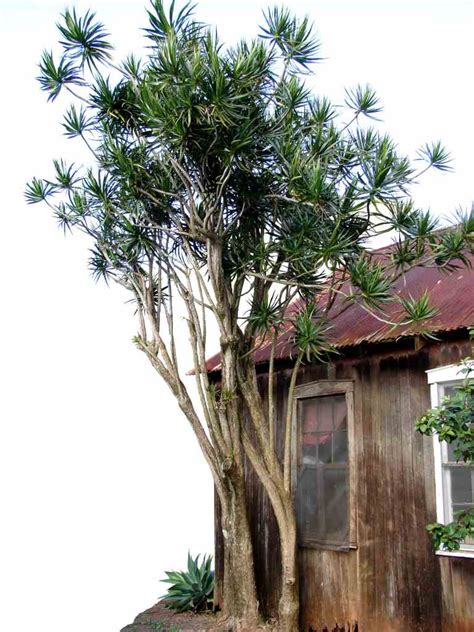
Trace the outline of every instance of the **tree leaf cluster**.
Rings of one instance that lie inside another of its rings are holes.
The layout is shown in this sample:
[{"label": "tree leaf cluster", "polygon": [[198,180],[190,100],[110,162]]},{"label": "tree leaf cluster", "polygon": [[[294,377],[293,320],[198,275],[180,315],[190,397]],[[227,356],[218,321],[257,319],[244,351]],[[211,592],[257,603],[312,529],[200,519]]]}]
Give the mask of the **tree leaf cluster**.
[{"label": "tree leaf cluster", "polygon": [[454,457],[465,462],[474,462],[474,380],[472,376],[474,372],[474,366],[472,360],[466,359],[463,364],[464,379],[462,383],[454,387],[455,393],[444,398],[439,407],[430,410],[417,421],[416,428],[421,432],[428,435],[435,434],[439,437],[440,441],[445,441],[450,444],[454,444]]},{"label": "tree leaf cluster", "polygon": [[[93,166],[78,167],[62,159],[55,161],[53,178],[32,180],[25,190],[28,203],[47,202],[64,230],[79,229],[93,238],[90,266],[94,278],[114,279],[129,287],[133,274],[149,274],[151,285],[158,269],[188,270],[195,262],[204,272],[209,263],[209,244],[219,244],[225,285],[247,326],[248,340],[285,322],[288,305],[297,296],[312,303],[328,284],[331,288],[326,312],[336,303],[355,301],[381,314],[388,301],[398,300],[392,288],[401,274],[412,265],[434,265],[447,270],[469,264],[474,222],[472,213],[463,215],[456,230],[439,231],[436,219],[413,203],[408,190],[420,175],[415,166],[422,159],[425,169],[449,169],[449,155],[439,142],[423,145],[415,161],[400,153],[393,139],[360,120],[378,116],[383,109],[372,87],[359,85],[347,91],[344,108],[332,103],[326,96],[315,96],[306,84],[305,74],[320,60],[320,42],[309,19],[296,19],[287,8],[272,8],[265,13],[260,38],[225,47],[211,28],[194,19],[194,4],[167,6],[160,0],[152,0],[145,33],[152,45],[143,61],[129,55],[121,64],[112,63],[112,47],[104,26],[90,11],[79,17],[75,10],[66,10],[59,25],[59,62],[48,51],[42,54],[39,82],[51,101],[65,88],[75,101],[66,110],[63,122],[65,136],[82,140],[90,150]],[[425,296],[402,300],[403,317],[422,330],[422,323],[433,315]],[[383,263],[372,256],[367,245],[370,237],[386,232],[398,235],[391,254]],[[328,314],[318,308],[312,316],[325,322]],[[251,296],[249,312],[245,296]]]}]

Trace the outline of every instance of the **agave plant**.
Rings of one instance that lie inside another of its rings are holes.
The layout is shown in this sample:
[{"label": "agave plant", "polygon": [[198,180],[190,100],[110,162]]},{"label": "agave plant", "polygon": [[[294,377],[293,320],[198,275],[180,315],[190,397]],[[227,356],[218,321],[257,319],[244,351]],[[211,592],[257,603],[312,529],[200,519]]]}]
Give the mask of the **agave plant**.
[{"label": "agave plant", "polygon": [[200,564],[199,561],[200,554],[194,560],[188,552],[187,571],[182,572],[176,571],[166,571],[167,578],[160,581],[171,584],[166,594],[161,597],[166,600],[166,606],[175,609],[179,612],[190,610],[197,612],[209,609],[211,607],[214,588],[214,573],[211,569],[212,556],[208,556],[204,555]]}]

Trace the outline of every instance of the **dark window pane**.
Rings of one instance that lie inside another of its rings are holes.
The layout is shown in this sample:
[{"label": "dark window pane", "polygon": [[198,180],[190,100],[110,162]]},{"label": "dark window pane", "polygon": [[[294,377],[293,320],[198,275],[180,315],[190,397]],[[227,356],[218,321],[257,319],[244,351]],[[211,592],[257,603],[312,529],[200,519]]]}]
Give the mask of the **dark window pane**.
[{"label": "dark window pane", "polygon": [[303,466],[300,470],[300,474],[298,482],[297,497],[297,517],[300,536],[305,537],[309,537],[316,524],[317,516],[316,508],[317,504],[317,496],[315,468],[308,466]]},{"label": "dark window pane", "polygon": [[456,392],[454,385],[445,385],[443,388],[443,396],[448,397],[452,397]]},{"label": "dark window pane", "polygon": [[[458,462],[458,461],[455,456],[454,452],[457,447],[458,447],[459,443],[458,441],[453,441],[455,442],[449,443],[447,445],[447,460],[450,462]],[[459,461],[459,462],[463,462],[462,457]]]},{"label": "dark window pane", "polygon": [[453,519],[456,519],[457,514],[460,512],[472,509],[474,509],[474,504],[472,503],[470,504],[453,504]]},{"label": "dark window pane", "polygon": [[347,537],[347,476],[346,467],[339,469],[326,469],[324,476],[324,498],[326,522],[326,539],[334,541],[344,541]]},{"label": "dark window pane", "polygon": [[332,459],[332,443],[331,438],[332,432],[327,434],[322,434],[318,435],[318,450],[317,457],[318,463],[331,463]]},{"label": "dark window pane", "polygon": [[333,408],[334,430],[342,430],[347,429],[347,413],[345,397],[346,396],[340,395],[332,397],[334,406]]},{"label": "dark window pane", "polygon": [[317,442],[316,433],[312,432],[303,433],[302,442],[302,463],[316,463],[317,447]]},{"label": "dark window pane", "polygon": [[451,474],[451,495],[453,504],[464,503],[473,503],[472,476],[471,477],[472,467],[458,467],[456,468],[450,468]]},{"label": "dark window pane", "polygon": [[348,536],[348,471],[347,466],[348,456],[347,411],[345,395],[333,395],[302,400],[299,409],[299,418],[301,443],[299,449],[297,487],[297,516],[300,538],[312,541],[338,543],[346,543]]},{"label": "dark window pane", "polygon": [[336,463],[347,463],[348,451],[347,431],[338,431],[333,433],[333,456],[332,460]]},{"label": "dark window pane", "polygon": [[326,400],[329,398],[314,398],[303,400],[302,405],[303,433],[316,431],[321,432],[329,432],[333,429],[332,410],[331,402],[324,401],[320,402],[319,399]]}]

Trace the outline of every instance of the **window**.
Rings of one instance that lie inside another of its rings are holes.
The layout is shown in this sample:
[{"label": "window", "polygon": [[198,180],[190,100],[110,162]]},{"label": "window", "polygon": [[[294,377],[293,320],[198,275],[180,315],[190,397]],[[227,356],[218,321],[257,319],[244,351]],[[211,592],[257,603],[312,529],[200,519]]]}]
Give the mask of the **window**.
[{"label": "window", "polygon": [[[437,517],[437,521],[441,523],[448,523],[453,521],[457,512],[464,509],[474,507],[474,465],[456,461],[454,455],[455,443],[440,442],[436,434],[433,438],[434,442],[434,453]],[[454,387],[462,381],[463,377],[460,365],[450,365],[427,371],[428,381],[430,385],[431,404],[434,408],[442,403],[443,397],[453,395]],[[451,552],[440,550],[438,554],[468,557],[474,557],[474,540],[466,540],[459,551]]]},{"label": "window", "polygon": [[347,550],[355,545],[351,539],[351,504],[350,493],[351,485],[350,456],[353,408],[353,381],[338,381],[326,380],[302,386],[296,390],[294,417],[293,490],[295,499],[299,545],[304,546],[317,546]]}]

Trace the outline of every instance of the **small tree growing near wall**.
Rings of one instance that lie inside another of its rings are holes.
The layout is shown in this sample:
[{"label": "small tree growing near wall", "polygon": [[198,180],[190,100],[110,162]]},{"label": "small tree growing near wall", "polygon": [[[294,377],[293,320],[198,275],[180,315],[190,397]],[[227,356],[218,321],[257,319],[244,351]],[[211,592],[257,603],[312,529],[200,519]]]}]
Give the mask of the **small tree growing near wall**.
[{"label": "small tree growing near wall", "polygon": [[[430,410],[417,421],[416,427],[418,431],[426,435],[437,435],[440,441],[445,441],[453,446],[453,452],[455,460],[469,464],[474,463],[474,361],[471,357],[463,361],[461,371],[463,375],[462,383],[456,386],[454,394],[445,397],[438,408]],[[449,551],[459,550],[462,542],[469,538],[474,538],[474,508],[458,511],[455,516],[455,520],[447,524],[433,523],[427,526],[427,530],[432,536],[435,549],[442,548]],[[474,328],[470,328],[470,338],[474,340]]]},{"label": "small tree growing near wall", "polygon": [[[161,0],[153,0],[148,15],[149,55],[142,61],[132,55],[119,64],[113,62],[107,32],[90,12],[81,17],[67,9],[59,24],[61,53],[58,61],[49,51],[42,54],[39,82],[52,102],[64,91],[72,100],[62,121],[67,136],[84,140],[91,153],[91,165],[80,169],[62,160],[55,162],[53,179],[33,179],[26,190],[29,203],[46,201],[63,227],[84,232],[92,239],[90,265],[94,278],[117,282],[129,291],[136,302],[139,332],[134,341],[169,387],[188,420],[211,471],[221,507],[224,549],[223,614],[237,627],[256,628],[259,618],[253,558],[245,495],[244,457],[248,458],[268,496],[278,524],[282,563],[279,626],[286,632],[297,631],[299,602],[295,513],[290,486],[291,404],[299,367],[304,362],[324,359],[331,350],[326,328],[331,317],[355,301],[380,320],[389,301],[399,303],[400,321],[424,332],[424,321],[433,314],[426,296],[401,298],[393,292],[393,284],[412,264],[446,267],[460,257],[472,232],[472,220],[465,218],[455,231],[436,233],[437,221],[416,207],[408,194],[411,186],[428,167],[447,171],[450,158],[439,142],[421,148],[415,164],[399,152],[391,138],[360,122],[380,114],[381,107],[374,91],[368,86],[348,90],[343,108],[335,107],[327,98],[313,96],[304,79],[319,58],[320,45],[308,19],[298,20],[286,9],[267,10],[259,39],[224,48],[213,30],[194,20],[191,5],[166,11]],[[293,327],[296,352],[281,452],[274,443],[273,370],[279,332]],[[221,361],[219,388],[209,380],[206,363],[209,318],[218,326]],[[265,341],[271,346],[267,407],[258,389],[252,352]],[[367,244],[368,238],[383,231],[395,233],[398,242],[389,259],[373,255]],[[180,359],[176,344],[176,309],[184,310],[190,355]],[[182,377],[192,358],[199,402],[194,402]],[[304,299],[298,313],[287,308],[296,297]]]}]

